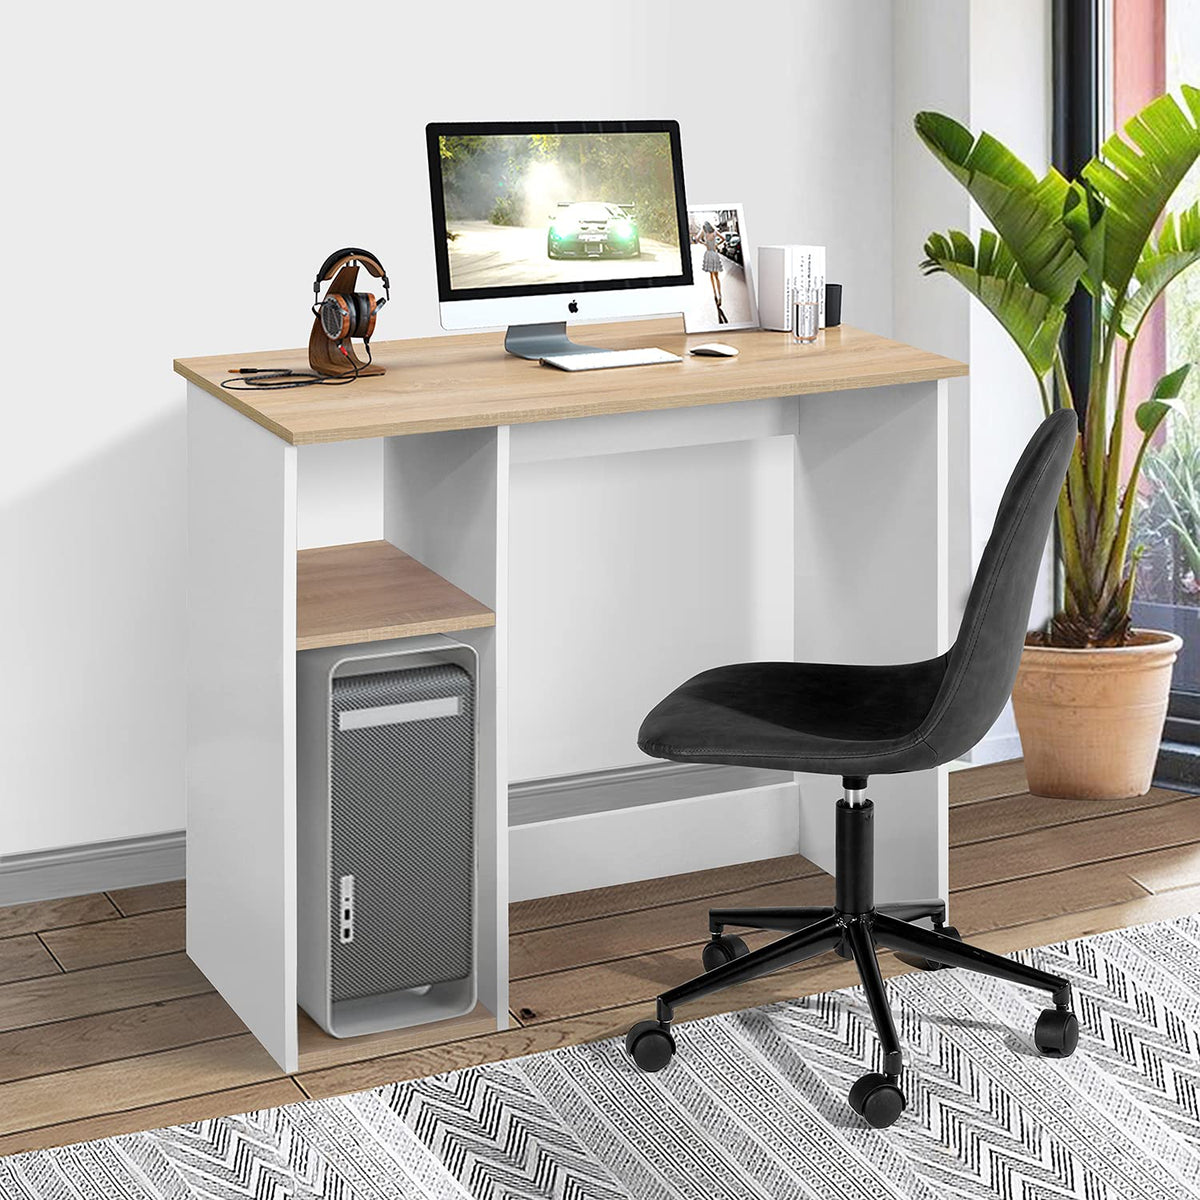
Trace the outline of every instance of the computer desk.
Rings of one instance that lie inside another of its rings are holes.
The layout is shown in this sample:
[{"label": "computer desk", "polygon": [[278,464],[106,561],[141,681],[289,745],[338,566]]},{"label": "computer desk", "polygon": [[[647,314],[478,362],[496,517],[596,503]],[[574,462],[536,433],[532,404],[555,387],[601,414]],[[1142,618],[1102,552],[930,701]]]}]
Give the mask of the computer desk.
[{"label": "computer desk", "polygon": [[[738,331],[719,335],[742,352],[734,359],[689,357],[685,349],[714,335],[683,335],[676,319],[588,327],[585,340],[601,346],[659,345],[685,354],[682,363],[569,374],[505,355],[496,333],[377,343],[372,351],[388,372],[341,388],[249,393],[221,389],[230,366],[307,365],[301,350],[179,360],[174,367],[188,382],[189,489],[187,947],[190,956],[284,1071],[313,1069],[410,1045],[413,1031],[338,1042],[298,1015],[296,999],[296,649],[442,632],[474,645],[479,654],[478,852],[480,1008],[463,1020],[479,1031],[507,1027],[509,866],[508,677],[509,482],[526,464],[665,447],[696,447],[787,435],[793,447],[794,659],[881,662],[930,658],[947,646],[947,384],[965,365],[846,326],[824,331],[815,345],[796,345],[782,332]],[[944,769],[871,781],[879,813],[878,896],[947,895],[947,793]],[[298,550],[298,508],[340,505],[337,479],[306,490],[304,446],[382,438],[383,474],[374,526],[384,537]],[[787,783],[798,826],[794,847],[824,868],[832,869],[832,812],[840,781],[799,775]],[[641,832],[660,851],[649,877],[691,868],[681,839],[673,868],[671,831],[687,833],[685,809],[668,801],[629,809],[612,829]],[[596,862],[623,860],[602,819],[590,821],[578,858],[592,863],[585,885],[597,886]]]}]

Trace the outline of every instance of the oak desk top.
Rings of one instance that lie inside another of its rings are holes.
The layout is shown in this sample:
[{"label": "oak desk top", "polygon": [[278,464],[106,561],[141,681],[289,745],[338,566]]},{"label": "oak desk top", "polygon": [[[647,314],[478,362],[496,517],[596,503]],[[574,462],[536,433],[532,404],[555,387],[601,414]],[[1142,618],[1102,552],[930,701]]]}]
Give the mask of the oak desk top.
[{"label": "oak desk top", "polygon": [[[966,364],[844,325],[823,331],[814,345],[795,344],[788,333],[756,330],[684,335],[677,317],[572,328],[573,340],[606,348],[657,346],[684,355],[684,362],[571,373],[507,355],[498,332],[375,343],[374,360],[387,368],[386,375],[362,378],[346,386],[260,392],[232,391],[219,386],[232,367],[274,365],[307,369],[307,351],[300,349],[175,360],[175,371],[291,444],[297,445],[683,407],[935,380],[966,375]],[[689,356],[686,348],[715,340],[739,347],[739,356],[727,359]]]}]

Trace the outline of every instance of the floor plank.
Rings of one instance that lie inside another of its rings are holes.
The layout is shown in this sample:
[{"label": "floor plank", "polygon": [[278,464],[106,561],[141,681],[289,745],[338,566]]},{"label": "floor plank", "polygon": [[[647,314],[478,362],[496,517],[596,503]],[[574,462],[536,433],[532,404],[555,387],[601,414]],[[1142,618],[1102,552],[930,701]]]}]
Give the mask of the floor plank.
[{"label": "floor plank", "polygon": [[[539,1023],[484,1037],[428,1047],[400,1055],[366,1061],[298,1077],[305,1091],[315,1098],[332,1096],[484,1063],[624,1034],[632,1023],[648,1015],[645,1002]],[[1165,920],[1200,910],[1200,885],[1159,897],[1141,893],[1137,899],[1080,913],[1061,914],[1039,921],[982,934],[974,939],[980,947],[1007,954],[1037,946],[1097,934],[1143,922]],[[680,1025],[702,1017],[856,985],[858,979],[852,964],[828,957],[805,969],[786,971],[744,984],[735,991],[736,1003],[731,1004],[730,992],[705,998],[681,1013]],[[908,973],[911,969],[887,953],[878,958],[884,979]]]},{"label": "floor plank", "polygon": [[323,1098],[367,1089],[389,1083],[506,1059],[617,1035],[624,1032],[645,1008],[628,1006],[562,1021],[516,1028],[486,1036],[416,1049],[405,1053],[333,1067],[320,1071],[300,1074],[297,1078],[304,1091],[313,1098]]},{"label": "floor plank", "polygon": [[[182,953],[183,885],[178,882],[0,910],[0,925],[13,964],[40,945],[57,973],[0,983],[0,1154],[288,1102],[303,1096],[296,1082],[284,1078]],[[803,857],[786,857],[512,905],[512,1005],[522,1025],[499,1034],[484,1009],[458,1020],[361,1039],[333,1040],[302,1018],[300,1084],[315,1096],[329,1095],[625,1032],[663,988],[698,973],[709,907],[771,903],[825,903],[832,883]],[[1130,801],[1083,804],[1030,796],[1020,760],[951,773],[951,919],[975,942],[1001,953],[1200,909],[1200,800],[1159,792]],[[830,955],[686,1006],[683,1021],[855,983],[854,965]],[[909,969],[886,953],[879,960],[885,978]],[[754,947],[778,935],[751,932],[746,939]],[[0,940],[0,979],[6,944]]]},{"label": "floor plank", "polygon": [[60,973],[60,967],[36,935],[26,934],[0,940],[0,984]]},{"label": "floor plank", "polygon": [[1003,842],[987,841],[956,847],[950,862],[950,884],[952,892],[958,889],[1069,868],[1082,863],[1099,861],[1200,841],[1200,796],[1192,796],[1139,811],[1113,815],[1100,820],[1075,822],[1064,829],[1039,830],[1006,838]]},{"label": "floor plank", "polygon": [[[1098,909],[1116,902],[1136,902],[1146,897],[1146,889],[1129,876],[1132,871],[1150,871],[1158,853],[1087,865],[1044,875],[988,885],[951,894],[950,918],[967,938],[989,931],[1046,922],[1057,915]],[[618,958],[591,966],[537,975],[510,984],[510,1003],[526,1023],[567,1018],[597,1008],[613,1006],[631,1000],[651,1000],[660,990],[701,971],[699,948],[703,933],[695,945],[649,954]],[[768,941],[771,935],[751,934],[746,939],[751,946]],[[794,969],[801,972],[813,969],[812,962]],[[657,914],[643,914],[648,921]]]},{"label": "floor plank", "polygon": [[[649,1001],[666,989],[703,971],[698,944],[650,953],[510,982],[510,1005],[524,1024],[556,1020],[633,1001]],[[748,932],[743,937],[752,950],[779,935]]]},{"label": "floor plank", "polygon": [[950,821],[950,843],[952,847],[1029,832],[1158,806],[1184,797],[1185,793],[1153,788],[1143,796],[1120,800],[1088,801],[1041,797],[1026,792],[990,800],[982,800],[953,809]]},{"label": "floor plank", "polygon": [[138,1057],[0,1084],[0,1135],[69,1121],[122,1108],[146,1107],[189,1095],[200,1095],[281,1077],[281,1072],[269,1055],[249,1033],[234,1037]]},{"label": "floor plank", "polygon": [[294,1080],[288,1077],[276,1080],[110,1113],[0,1136],[0,1155],[8,1155],[199,1121],[303,1101],[306,1097]]},{"label": "floor plank", "polygon": [[[569,1045],[623,1035],[633,1023],[650,1015],[645,1001],[538,1023],[467,1041],[433,1046],[389,1058],[371,1060],[299,1077],[302,1087],[315,1098],[378,1086],[387,1082],[414,1078]],[[858,981],[853,964],[831,956],[800,969],[791,969],[745,983],[733,993],[718,994],[699,1000],[680,1013],[680,1025],[715,1014],[734,1011],[850,986]],[[881,973],[886,979],[911,970],[888,953],[879,957]]]},{"label": "floor plank", "polygon": [[1183,888],[1194,887],[1200,880],[1200,844],[1192,844],[1160,852],[1154,855],[1142,856],[1128,868],[1131,878],[1152,893],[1163,893]]},{"label": "floor plank", "polygon": [[949,772],[949,802],[951,807],[1028,791],[1028,785],[1022,758]]},{"label": "floor plank", "polygon": [[21,1029],[0,1033],[0,1083],[37,1075],[44,1075],[227,1037],[246,1032],[241,1022],[215,991],[199,995],[61,1021],[32,1030]]},{"label": "floor plank", "polygon": [[1007,881],[952,893],[948,908],[949,921],[966,937],[970,938],[981,932],[1041,921],[1057,914],[1095,909],[1108,904],[1132,901],[1145,896],[1147,891],[1128,874],[1143,856],[1133,856],[1129,859],[1085,865],[1023,879]]},{"label": "floor plank", "polygon": [[472,1037],[496,1031],[496,1017],[480,1004],[472,1012],[464,1016],[404,1029],[343,1039],[331,1038],[304,1013],[300,1013],[299,1036],[299,1061],[301,1071],[314,1071],[336,1064],[403,1052],[435,1043]]},{"label": "floor plank", "polygon": [[1094,935],[1147,923],[1171,920],[1182,916],[1200,913],[1200,884],[1156,895],[1143,895],[1135,899],[1082,912],[1061,913],[1043,920],[982,934],[976,940],[981,947],[1006,954],[1016,951]]},{"label": "floor plank", "polygon": [[184,954],[175,954],[0,985],[0,1032],[152,1003],[212,991],[211,985]]},{"label": "floor plank", "polygon": [[41,937],[65,971],[71,971],[179,951],[185,947],[185,910],[177,908],[130,917],[96,926],[77,926],[46,932]]},{"label": "floor plank", "polygon": [[801,855],[791,855],[754,862],[710,869],[632,883],[519,902],[510,906],[510,934],[522,934],[534,930],[635,911],[660,905],[716,896],[774,882],[819,874],[819,868]]},{"label": "floor plank", "polygon": [[27,903],[0,908],[0,939],[27,933],[36,933],[64,926],[118,918],[121,914],[103,893]]},{"label": "floor plank", "polygon": [[[510,938],[510,981],[658,950],[701,943],[708,939],[708,909],[714,905],[714,897],[703,898],[516,935]],[[833,881],[825,873],[773,883],[759,888],[722,895],[718,903],[723,906],[824,905],[833,903]]]},{"label": "floor plank", "polygon": [[133,916],[148,912],[166,909],[183,907],[185,902],[185,881],[181,879],[167,882],[111,891],[107,895],[124,916]]}]

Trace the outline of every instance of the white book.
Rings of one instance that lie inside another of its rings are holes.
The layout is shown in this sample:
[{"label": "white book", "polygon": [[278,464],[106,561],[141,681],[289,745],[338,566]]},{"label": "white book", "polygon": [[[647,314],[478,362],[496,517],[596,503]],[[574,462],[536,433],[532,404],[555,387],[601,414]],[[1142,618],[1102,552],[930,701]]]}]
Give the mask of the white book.
[{"label": "white book", "polygon": [[757,279],[758,287],[758,308],[760,324],[764,329],[787,330],[791,325],[791,311],[789,303],[789,291],[792,272],[791,261],[791,247],[784,245],[759,246]]},{"label": "white book", "polygon": [[788,244],[759,247],[758,256],[759,323],[764,329],[787,330],[791,329],[794,300],[798,292],[817,289],[820,327],[825,327],[825,246]]}]

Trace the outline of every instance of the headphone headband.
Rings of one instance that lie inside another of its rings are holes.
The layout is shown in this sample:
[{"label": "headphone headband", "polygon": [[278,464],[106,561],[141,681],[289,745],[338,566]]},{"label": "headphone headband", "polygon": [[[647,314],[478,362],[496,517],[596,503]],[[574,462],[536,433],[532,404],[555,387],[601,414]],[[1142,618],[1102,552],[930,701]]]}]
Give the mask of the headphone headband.
[{"label": "headphone headband", "polygon": [[344,247],[329,255],[318,270],[314,283],[314,293],[318,292],[320,283],[331,279],[336,268],[352,260],[356,260],[367,269],[369,273],[381,279],[386,290],[389,286],[386,272],[378,258],[366,250],[356,247]]}]

